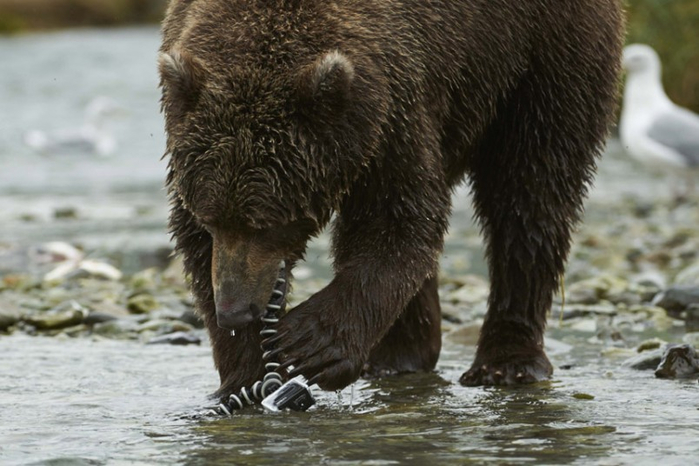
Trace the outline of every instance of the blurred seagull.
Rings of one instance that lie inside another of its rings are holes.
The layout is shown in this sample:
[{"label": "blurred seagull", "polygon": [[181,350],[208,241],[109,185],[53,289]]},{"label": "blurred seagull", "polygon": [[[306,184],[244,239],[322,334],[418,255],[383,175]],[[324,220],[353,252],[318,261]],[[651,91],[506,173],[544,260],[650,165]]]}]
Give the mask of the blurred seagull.
[{"label": "blurred seagull", "polygon": [[640,44],[626,46],[623,55],[623,65],[627,72],[620,126],[620,136],[622,144],[630,155],[646,165],[666,171],[686,172],[699,169],[699,115],[676,105],[668,98],[663,89],[661,81],[661,65],[658,55],[650,46]]},{"label": "blurred seagull", "polygon": [[106,117],[116,113],[121,109],[114,100],[108,97],[101,96],[92,100],[86,108],[83,126],[76,128],[67,128],[48,133],[40,130],[31,130],[24,134],[24,143],[34,150],[41,153],[58,153],[77,152],[94,153],[105,157],[113,154],[117,146],[116,139],[106,127]]}]

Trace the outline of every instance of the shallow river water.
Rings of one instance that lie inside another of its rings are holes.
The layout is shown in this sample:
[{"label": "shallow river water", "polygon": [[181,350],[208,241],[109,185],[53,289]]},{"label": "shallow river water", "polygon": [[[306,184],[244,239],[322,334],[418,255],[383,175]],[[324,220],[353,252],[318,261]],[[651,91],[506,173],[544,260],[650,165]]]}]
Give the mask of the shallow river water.
[{"label": "shallow river water", "polygon": [[[319,404],[306,413],[272,414],[251,410],[226,418],[200,417],[218,383],[208,346],[167,346],[87,338],[33,337],[17,332],[9,336],[0,335],[0,464],[64,465],[135,464],[416,464],[526,464],[679,465],[699,464],[699,386],[696,379],[681,381],[655,379],[651,372],[623,368],[617,359],[602,356],[591,332],[558,327],[555,316],[551,318],[548,354],[557,369],[551,382],[518,388],[465,388],[457,383],[475,353],[472,345],[446,338],[436,373],[358,382],[340,394],[316,392]],[[0,274],[21,268],[25,249],[41,241],[61,240],[79,244],[86,250],[110,257],[127,273],[157,263],[159,252],[169,247],[165,223],[167,204],[162,187],[165,165],[160,159],[164,142],[155,69],[158,33],[154,27],[105,31],[87,30],[0,39],[0,103]],[[96,96],[109,96],[120,108],[110,117],[107,125],[119,144],[114,155],[106,159],[90,154],[39,154],[24,146],[21,135],[32,129],[52,131],[81,125],[85,106]],[[650,202],[664,188],[611,148],[592,196],[588,216],[605,217],[604,205],[627,196]],[[455,197],[454,220],[442,263],[446,273],[485,274],[479,241],[474,240],[470,206],[465,189]],[[328,279],[325,235],[311,246],[309,276]],[[652,330],[642,337],[659,336],[670,342],[681,338],[681,328],[662,333]]]}]

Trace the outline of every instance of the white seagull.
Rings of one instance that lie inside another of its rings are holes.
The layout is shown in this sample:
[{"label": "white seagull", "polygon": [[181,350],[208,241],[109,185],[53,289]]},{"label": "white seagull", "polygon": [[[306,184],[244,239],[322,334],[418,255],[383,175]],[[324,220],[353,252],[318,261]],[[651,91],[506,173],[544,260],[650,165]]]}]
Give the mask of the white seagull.
[{"label": "white seagull", "polygon": [[117,146],[116,139],[106,126],[107,117],[117,112],[121,109],[115,101],[107,97],[97,97],[88,104],[85,111],[85,119],[82,126],[75,128],[67,128],[48,133],[40,130],[31,130],[24,134],[24,143],[34,150],[41,153],[72,153],[81,152],[94,153],[105,157],[113,154]]},{"label": "white seagull", "polygon": [[647,166],[667,172],[672,171],[685,173],[699,169],[699,115],[676,105],[665,94],[661,80],[661,65],[658,55],[651,47],[641,44],[634,44],[626,47],[623,54],[623,65],[627,73],[620,124],[620,138],[623,146],[630,155]]}]

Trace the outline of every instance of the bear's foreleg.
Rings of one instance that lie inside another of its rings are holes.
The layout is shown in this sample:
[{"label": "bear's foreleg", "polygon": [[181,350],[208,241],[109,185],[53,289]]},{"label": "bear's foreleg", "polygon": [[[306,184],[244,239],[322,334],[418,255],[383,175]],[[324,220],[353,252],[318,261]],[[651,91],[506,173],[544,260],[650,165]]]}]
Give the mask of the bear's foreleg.
[{"label": "bear's foreleg", "polygon": [[[430,173],[430,168],[406,158],[409,167],[392,166],[390,173],[402,179],[387,179],[377,175],[362,184],[344,204],[335,222],[333,244],[336,275],[329,285],[286,314],[278,325],[278,335],[264,342],[265,348],[275,348],[269,357],[278,356],[287,365],[294,365],[291,375],[302,374],[325,390],[341,389],[358,378],[373,349],[379,345],[374,362],[379,363],[377,367],[392,371],[417,367],[421,370],[433,366],[439,352],[439,307],[437,302],[435,278],[450,206],[450,191],[439,175]],[[398,342],[393,355],[381,341],[406,309],[410,311],[385,343]],[[416,342],[400,341],[400,330],[407,331],[403,338],[421,340]],[[410,352],[401,359],[397,353],[408,348]],[[420,291],[420,296],[410,303]]]},{"label": "bear's foreleg", "polygon": [[389,331],[371,351],[369,358],[363,369],[363,377],[379,377],[404,373],[432,371],[436,365],[441,349],[441,311],[438,292],[438,278],[434,276],[426,280],[422,288],[409,303]]}]

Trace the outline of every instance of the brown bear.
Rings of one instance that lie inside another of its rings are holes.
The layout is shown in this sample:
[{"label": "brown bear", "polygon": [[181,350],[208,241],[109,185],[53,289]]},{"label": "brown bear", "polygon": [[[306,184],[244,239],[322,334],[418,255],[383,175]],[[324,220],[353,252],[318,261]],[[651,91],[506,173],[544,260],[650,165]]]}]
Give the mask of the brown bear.
[{"label": "brown bear", "polygon": [[[441,348],[438,263],[449,218],[452,189],[466,178],[470,182],[475,210],[485,236],[491,286],[487,314],[472,367],[460,378],[464,385],[502,385],[540,381],[553,373],[542,344],[546,318],[569,250],[572,229],[579,218],[616,102],[623,20],[618,0],[171,0],[164,24],[159,65],[168,138],[169,170],[167,181],[172,204],[170,225],[210,335],[221,385],[216,395],[224,398],[263,376],[263,350],[325,390],[341,389],[359,377],[434,369]],[[280,319],[277,335],[262,342],[260,316],[274,286],[281,260],[290,266],[303,258],[306,243],[333,218],[334,280]]]}]

